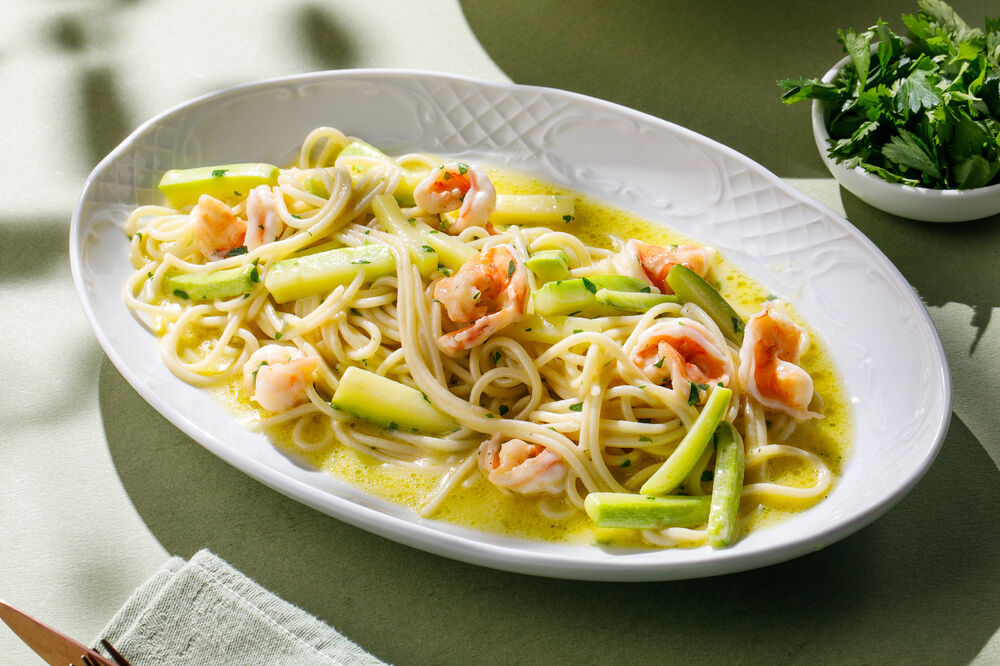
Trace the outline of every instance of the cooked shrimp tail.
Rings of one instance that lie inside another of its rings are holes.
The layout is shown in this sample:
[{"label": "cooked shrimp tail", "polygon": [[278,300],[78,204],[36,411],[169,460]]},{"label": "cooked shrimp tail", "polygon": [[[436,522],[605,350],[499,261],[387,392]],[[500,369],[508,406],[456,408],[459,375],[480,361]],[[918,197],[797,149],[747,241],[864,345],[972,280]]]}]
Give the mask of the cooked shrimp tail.
[{"label": "cooked shrimp tail", "polygon": [[243,387],[248,396],[266,410],[274,412],[283,412],[308,400],[307,389],[319,364],[319,358],[305,355],[302,351],[295,347],[277,344],[269,344],[259,348],[248,360],[243,369]]},{"label": "cooked shrimp tail", "polygon": [[274,195],[270,187],[266,185],[262,185],[253,189],[247,197],[246,210],[248,220],[245,241],[246,248],[251,251],[264,244],[272,242],[280,236],[285,226],[279,214]]},{"label": "cooked shrimp tail", "polygon": [[418,207],[433,215],[459,210],[458,220],[447,228],[448,233],[456,234],[472,226],[481,226],[494,233],[489,219],[496,207],[496,191],[488,176],[476,168],[462,163],[458,162],[439,166],[414,189],[414,200]]},{"label": "cooked shrimp tail", "polygon": [[681,264],[686,266],[703,278],[707,275],[711,267],[711,254],[706,248],[694,245],[676,245],[662,246],[649,244],[634,239],[627,242],[627,249],[635,253],[642,268],[649,281],[664,294],[672,294],[673,290],[667,283],[667,276],[674,265]]},{"label": "cooked shrimp tail", "polygon": [[447,333],[439,338],[438,344],[446,353],[457,353],[485,342],[491,335],[520,319],[525,311],[528,294],[527,270],[510,246],[500,245],[483,251],[465,263],[453,276],[441,279],[435,284],[434,297],[444,308],[449,319],[456,324],[465,324],[458,330]]},{"label": "cooked shrimp tail", "polygon": [[481,445],[479,455],[479,465],[484,476],[496,486],[521,494],[557,494],[563,491],[564,483],[568,467],[560,457],[545,447],[537,444],[530,444],[518,439],[502,441],[498,434]]},{"label": "cooked shrimp tail", "polygon": [[665,320],[652,325],[639,336],[630,357],[650,380],[658,384],[668,383],[675,388],[681,388],[681,382],[688,382],[699,387],[700,401],[706,396],[701,386],[721,384],[728,385],[733,375],[733,363],[725,348],[721,348],[713,341],[709,332],[703,325],[689,318],[680,317]]},{"label": "cooked shrimp tail", "polygon": [[767,303],[762,310],[748,320],[740,353],[739,378],[748,394],[765,407],[783,412],[798,420],[822,417],[808,410],[814,391],[812,377],[799,365],[801,356],[808,347],[809,337],[807,332],[774,307],[774,303]]},{"label": "cooked shrimp tail", "polygon": [[200,251],[205,257],[211,260],[224,258],[228,253],[244,244],[247,228],[246,223],[234,214],[231,208],[223,202],[207,194],[202,194],[190,214],[194,224],[195,237]]}]

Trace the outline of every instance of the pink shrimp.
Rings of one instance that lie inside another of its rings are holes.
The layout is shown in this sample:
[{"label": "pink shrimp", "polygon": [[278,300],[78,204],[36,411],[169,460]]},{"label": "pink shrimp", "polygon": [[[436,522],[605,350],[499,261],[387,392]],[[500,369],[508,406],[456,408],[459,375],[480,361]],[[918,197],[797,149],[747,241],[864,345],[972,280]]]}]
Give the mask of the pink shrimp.
[{"label": "pink shrimp", "polygon": [[439,214],[459,209],[458,221],[446,228],[449,234],[457,234],[471,226],[485,227],[492,235],[493,229],[489,219],[496,206],[496,190],[488,177],[477,169],[459,162],[438,167],[414,188],[414,202],[422,209],[431,214]]},{"label": "pink shrimp", "polygon": [[246,223],[234,214],[231,208],[221,201],[207,194],[202,194],[197,204],[192,210],[190,214],[194,222],[195,236],[200,250],[205,257],[211,260],[224,258],[229,252],[243,245],[246,232]]},{"label": "pink shrimp", "polygon": [[509,246],[499,245],[483,251],[465,263],[453,276],[441,279],[435,285],[433,297],[445,307],[448,318],[455,324],[468,324],[461,329],[444,334],[437,342],[446,353],[455,353],[478,345],[486,341],[492,334],[517,321],[523,316],[527,302],[528,288],[526,269]]},{"label": "pink shrimp", "polygon": [[268,344],[254,352],[243,367],[243,387],[247,394],[265,409],[274,412],[286,411],[308,400],[307,389],[320,360],[314,356],[307,356],[298,348],[286,345]]},{"label": "pink shrimp", "polygon": [[681,317],[661,321],[651,326],[640,334],[630,357],[651,381],[661,384],[669,378],[673,388],[685,388],[677,385],[681,382],[703,385],[721,383],[727,386],[733,374],[733,365],[729,355],[712,340],[708,331],[703,325],[693,320]]},{"label": "pink shrimp", "polygon": [[482,444],[479,454],[479,463],[481,471],[488,480],[495,485],[522,494],[557,494],[562,492],[568,467],[560,457],[542,445],[527,443],[519,439],[513,439],[501,442],[499,434]]},{"label": "pink shrimp", "polygon": [[273,193],[270,187],[266,185],[261,185],[251,190],[246,200],[246,210],[248,221],[245,237],[245,245],[250,252],[263,244],[269,243],[277,239],[284,229],[284,224],[279,214]]},{"label": "pink shrimp", "polygon": [[767,303],[761,311],[749,319],[744,332],[744,339],[740,351],[739,379],[748,394],[765,407],[781,411],[799,420],[822,417],[808,410],[814,391],[811,376],[797,364],[809,343],[808,333],[782,313],[772,309],[772,303]]},{"label": "pink shrimp", "polygon": [[657,287],[665,294],[672,294],[673,290],[669,286],[666,281],[670,269],[677,264],[685,265],[701,277],[705,277],[711,266],[711,256],[707,249],[694,245],[681,245],[661,246],[648,244],[634,239],[628,242],[628,247],[636,253],[644,272],[652,284]]}]

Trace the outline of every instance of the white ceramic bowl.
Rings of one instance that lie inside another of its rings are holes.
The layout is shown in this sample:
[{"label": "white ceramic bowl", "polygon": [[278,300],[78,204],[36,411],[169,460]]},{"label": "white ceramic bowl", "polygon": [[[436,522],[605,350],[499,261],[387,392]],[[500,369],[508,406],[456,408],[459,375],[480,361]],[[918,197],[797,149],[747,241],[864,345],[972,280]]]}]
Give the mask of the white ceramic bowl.
[{"label": "white ceramic bowl", "polygon": [[[768,565],[819,549],[861,528],[885,512],[916,484],[938,452],[950,418],[950,377],[940,340],[917,294],[885,256],[849,222],[817,204],[735,151],[668,122],[607,102],[557,90],[494,83],[435,73],[391,70],[344,70],[306,74],[239,86],[184,103],[144,123],[94,169],[81,194],[70,231],[70,260],[84,311],[109,358],[138,392],[170,421],[215,454],[251,476],[301,502],[366,530],[434,553],[485,566],[537,575],[600,580],[665,580],[727,573]],[[166,169],[243,161],[289,162],[308,131],[326,123],[363,138],[394,155],[419,150],[508,166],[592,195],[711,244],[770,291],[790,301],[826,341],[841,372],[854,409],[855,443],[842,477],[825,501],[777,525],[754,532],[729,549],[636,550],[530,541],[422,518],[411,510],[374,497],[284,455],[263,435],[251,432],[223,406],[171,374],[159,359],[156,338],[143,328],[122,301],[122,286],[132,271],[123,221],[133,206],[160,201],[156,183]],[[895,547],[920,548],[917,539]]]},{"label": "white ceramic bowl", "polygon": [[[828,155],[829,135],[826,124],[828,104],[815,99],[812,104],[812,122],[814,137],[820,154],[830,172],[842,186],[863,201],[876,208],[900,216],[917,220],[933,222],[957,222],[978,219],[1000,214],[1000,184],[968,190],[946,190],[923,188],[888,182],[883,179],[860,168],[846,168]],[[831,82],[842,67],[850,61],[846,56],[822,77],[823,82]]]}]

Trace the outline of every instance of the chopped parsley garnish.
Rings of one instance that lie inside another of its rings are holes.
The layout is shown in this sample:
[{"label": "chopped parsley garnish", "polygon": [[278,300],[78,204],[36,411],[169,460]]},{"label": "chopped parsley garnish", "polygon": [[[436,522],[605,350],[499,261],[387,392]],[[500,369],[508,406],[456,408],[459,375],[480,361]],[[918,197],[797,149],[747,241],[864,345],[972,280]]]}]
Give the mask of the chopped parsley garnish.
[{"label": "chopped parsley garnish", "polygon": [[450,269],[444,266],[440,265],[439,264],[438,268],[443,275],[447,277],[452,275],[452,273]]},{"label": "chopped parsley garnish", "polygon": [[465,164],[460,162],[457,163],[459,174],[464,175],[468,172],[469,167]]},{"label": "chopped parsley garnish", "polygon": [[567,214],[562,217],[563,221],[567,223],[571,222],[574,218],[572,215]]},{"label": "chopped parsley garnish", "polygon": [[590,293],[595,294],[598,290],[596,286],[593,282],[586,278],[582,278],[582,282],[585,287]]},{"label": "chopped parsley garnish", "polygon": [[398,430],[399,427],[397,423],[393,421],[390,421],[387,427],[388,430],[393,431]]},{"label": "chopped parsley garnish", "polygon": [[631,463],[631,459],[626,458],[621,464],[620,467],[629,467]]},{"label": "chopped parsley garnish", "polygon": [[576,403],[569,406],[569,410],[573,412],[582,412],[583,407],[583,403],[582,402],[580,403]]},{"label": "chopped parsley garnish", "polygon": [[700,401],[700,394],[699,389],[706,390],[710,387],[705,384],[695,384],[694,382],[690,382],[690,388],[688,400],[688,405],[697,405]]},{"label": "chopped parsley garnish", "polygon": [[510,261],[508,266],[508,270],[507,272],[508,278],[512,276],[516,269],[515,261],[511,260]]},{"label": "chopped parsley garnish", "polygon": [[640,293],[651,293],[651,287],[649,286],[647,286],[640,289]]},{"label": "chopped parsley garnish", "polygon": [[180,298],[187,300],[189,299],[189,296],[186,291],[179,289],[175,289],[173,292],[174,295]]},{"label": "chopped parsley garnish", "polygon": [[501,357],[501,353],[498,351],[494,351],[492,355],[492,360],[494,364],[498,363]]},{"label": "chopped parsley garnish", "polygon": [[647,436],[644,435],[639,437],[639,442],[650,443],[652,442],[652,439]]},{"label": "chopped parsley garnish", "polygon": [[212,177],[216,177],[216,178],[224,176],[227,172],[229,170],[225,169],[214,169],[211,173]]},{"label": "chopped parsley garnish", "polygon": [[664,357],[660,357],[658,361],[654,364],[653,363],[654,367],[658,368],[662,368],[664,360]]},{"label": "chopped parsley garnish", "polygon": [[506,405],[502,404],[498,406],[498,411],[501,416],[503,416],[508,413],[510,408]]},{"label": "chopped parsley garnish", "polygon": [[477,291],[473,296],[473,300],[476,301],[481,297],[481,292]]},{"label": "chopped parsley garnish", "polygon": [[435,251],[434,248],[428,245],[422,245],[421,247],[423,251],[428,253],[432,253]]},{"label": "chopped parsley garnish", "polygon": [[714,472],[711,470],[703,470],[701,477],[701,482],[709,482],[714,480]]},{"label": "chopped parsley garnish", "polygon": [[584,331],[581,329],[573,329],[572,333],[575,334],[581,333]]},{"label": "chopped parsley garnish", "polygon": [[731,323],[734,333],[737,334],[741,333],[744,329],[745,324],[739,317],[731,317]]},{"label": "chopped parsley garnish", "polygon": [[247,254],[248,249],[245,245],[230,249],[224,256],[230,257]]}]

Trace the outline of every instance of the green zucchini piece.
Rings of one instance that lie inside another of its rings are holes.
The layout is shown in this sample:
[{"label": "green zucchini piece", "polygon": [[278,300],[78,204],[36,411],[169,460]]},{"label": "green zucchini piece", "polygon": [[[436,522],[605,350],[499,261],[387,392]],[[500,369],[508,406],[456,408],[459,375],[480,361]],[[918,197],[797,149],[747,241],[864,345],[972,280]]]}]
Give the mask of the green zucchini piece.
[{"label": "green zucchini piece", "polygon": [[710,496],[682,496],[656,497],[628,493],[597,492],[588,494],[584,502],[584,509],[598,527],[645,529],[662,529],[668,527],[693,527],[704,524],[709,519]]},{"label": "green zucchini piece", "polygon": [[724,336],[740,346],[744,338],[745,321],[719,293],[715,288],[688,267],[677,263],[670,270],[667,276],[667,283],[679,298],[684,302],[692,302],[703,309],[719,327]]},{"label": "green zucchini piece", "polygon": [[642,313],[657,305],[664,303],[679,303],[677,296],[654,293],[615,291],[607,289],[599,289],[594,296],[598,304],[631,313]]},{"label": "green zucchini piece", "polygon": [[338,157],[365,157],[385,160],[394,163],[394,160],[385,153],[365,141],[355,140],[347,144],[338,155]]},{"label": "green zucchini piece", "polygon": [[575,214],[575,204],[572,196],[564,195],[505,195],[497,195],[496,207],[489,220],[496,225],[540,225],[545,226],[573,221]]},{"label": "green zucchini piece", "polygon": [[536,314],[529,314],[524,316],[515,324],[509,326],[504,330],[503,334],[522,342],[537,342],[551,345],[561,341],[572,334],[588,331],[595,332],[600,332],[600,327],[591,319],[581,317],[561,315],[543,316]]},{"label": "green zucchini piece", "polygon": [[395,259],[387,245],[369,245],[357,247],[344,247],[277,261],[271,266],[265,278],[265,286],[279,304],[308,296],[329,292],[338,286],[345,286],[351,283],[359,271],[364,273],[366,283],[387,275],[394,275],[396,270]]},{"label": "green zucchini piece", "polygon": [[738,537],[737,522],[745,468],[745,456],[743,439],[730,422],[722,422],[716,431],[716,461],[713,480],[712,500],[707,530],[709,544],[715,548],[723,548],[732,544]]},{"label": "green zucchini piece", "polygon": [[437,254],[440,264],[453,273],[458,270],[468,261],[476,255],[477,251],[456,237],[448,235],[447,233],[435,230],[421,221],[417,221],[416,227],[427,244],[433,248]]},{"label": "green zucchini piece", "polygon": [[422,392],[391,379],[351,365],[344,373],[330,402],[334,408],[347,412],[360,419],[374,423],[388,429],[432,435],[453,431],[460,426],[456,421],[433,406]]},{"label": "green zucchini piece", "polygon": [[433,247],[426,242],[423,237],[415,228],[416,220],[411,223],[404,215],[397,202],[392,195],[385,194],[376,196],[371,203],[372,210],[377,220],[385,231],[404,240],[409,250],[411,258],[422,276],[426,276],[437,269],[439,261],[437,254]]},{"label": "green zucchini piece", "polygon": [[325,171],[330,168],[317,168],[303,179],[303,185],[308,192],[316,196],[327,198],[331,195],[323,178],[315,172],[320,171]]},{"label": "green zucchini piece", "polygon": [[526,265],[535,275],[541,283],[563,280],[569,278],[569,260],[565,251],[556,249],[542,250],[534,253],[526,260]]},{"label": "green zucchini piece", "polygon": [[165,196],[172,207],[179,208],[197,203],[201,194],[207,194],[223,201],[230,202],[245,197],[251,189],[260,185],[276,185],[279,173],[278,167],[263,163],[241,163],[237,164],[168,170],[161,178],[158,187]]},{"label": "green zucchini piece", "polygon": [[256,283],[261,282],[256,264],[248,264],[229,269],[205,272],[196,272],[172,274],[166,277],[166,287],[169,292],[184,299],[201,300],[210,300],[233,297],[250,293]]},{"label": "green zucchini piece", "polygon": [[[393,195],[397,200],[400,206],[414,206],[413,193],[414,189],[427,174],[423,171],[410,171],[404,169],[403,176]],[[397,165],[395,160],[382,151],[363,141],[355,140],[350,143],[339,153],[338,157],[363,157],[383,160]]]},{"label": "green zucchini piece", "polygon": [[631,277],[619,275],[601,275],[589,277],[550,282],[533,292],[532,297],[535,313],[545,316],[558,315],[579,315],[585,317],[610,316],[623,314],[621,310],[597,304],[596,293],[602,289],[629,292],[639,292],[650,289],[648,283]]},{"label": "green zucchini piece", "polygon": [[701,458],[724,416],[731,400],[732,391],[724,387],[715,387],[711,392],[707,401],[691,428],[677,447],[652,476],[640,488],[641,494],[660,496],[665,495],[678,487]]}]

